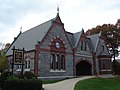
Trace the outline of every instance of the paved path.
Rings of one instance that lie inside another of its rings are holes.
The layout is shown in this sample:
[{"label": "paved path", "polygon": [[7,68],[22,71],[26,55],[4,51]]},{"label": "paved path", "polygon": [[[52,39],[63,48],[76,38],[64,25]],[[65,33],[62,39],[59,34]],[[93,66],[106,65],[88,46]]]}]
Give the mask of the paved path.
[{"label": "paved path", "polygon": [[51,84],[47,84],[43,85],[43,88],[46,90],[74,90],[74,87],[76,83],[80,80],[91,78],[95,77],[93,76],[85,76],[77,78],[76,78],[64,80],[57,83]]}]

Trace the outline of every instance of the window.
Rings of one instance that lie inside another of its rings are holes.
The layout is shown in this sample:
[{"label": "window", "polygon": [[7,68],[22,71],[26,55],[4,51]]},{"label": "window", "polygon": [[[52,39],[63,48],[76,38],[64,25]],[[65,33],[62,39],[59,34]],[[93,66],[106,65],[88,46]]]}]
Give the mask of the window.
[{"label": "window", "polygon": [[56,42],[56,48],[60,48],[61,46],[59,42]]},{"label": "window", "polygon": [[82,41],[81,42],[81,50],[82,50],[86,51],[87,49],[87,43]]},{"label": "window", "polygon": [[63,54],[61,57],[61,68],[60,66],[61,69],[65,69],[65,58]]},{"label": "window", "polygon": [[28,70],[30,67],[30,60],[28,60]]},{"label": "window", "polygon": [[25,61],[25,68],[27,68],[27,61]]},{"label": "window", "polygon": [[105,46],[101,45],[103,51],[104,51],[104,47]]},{"label": "window", "polygon": [[59,58],[60,58],[58,54],[56,57],[56,69],[59,69]]},{"label": "window", "polygon": [[81,50],[83,50],[83,41],[81,41]]},{"label": "window", "polygon": [[62,72],[60,71],[65,70],[65,54],[66,50],[65,43],[64,44],[65,40],[64,42],[61,37],[60,39],[58,35],[57,37],[54,37],[51,41],[50,49],[51,53],[51,57],[50,66],[51,71],[59,71]]},{"label": "window", "polygon": [[17,65],[17,69],[21,69],[22,67],[22,65]]},{"label": "window", "polygon": [[65,56],[63,55],[57,55],[59,54],[55,55],[57,54],[52,54],[51,57],[51,62],[50,69],[57,70],[62,70],[60,69],[65,70]]},{"label": "window", "polygon": [[87,49],[87,43],[85,41],[85,52]]},{"label": "window", "polygon": [[30,60],[26,60],[25,63],[25,69],[30,69]]},{"label": "window", "polygon": [[56,69],[54,68],[55,66],[55,56],[56,55],[52,54],[51,59],[51,69]]},{"label": "window", "polygon": [[105,63],[103,63],[102,68],[103,69],[105,69]]}]

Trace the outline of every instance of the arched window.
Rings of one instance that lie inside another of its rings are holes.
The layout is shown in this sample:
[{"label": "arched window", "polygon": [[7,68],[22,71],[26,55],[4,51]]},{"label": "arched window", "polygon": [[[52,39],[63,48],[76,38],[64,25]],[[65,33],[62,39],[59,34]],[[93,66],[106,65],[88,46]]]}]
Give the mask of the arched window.
[{"label": "arched window", "polygon": [[31,62],[29,58],[28,57],[25,61],[25,69],[30,69],[31,67]]}]

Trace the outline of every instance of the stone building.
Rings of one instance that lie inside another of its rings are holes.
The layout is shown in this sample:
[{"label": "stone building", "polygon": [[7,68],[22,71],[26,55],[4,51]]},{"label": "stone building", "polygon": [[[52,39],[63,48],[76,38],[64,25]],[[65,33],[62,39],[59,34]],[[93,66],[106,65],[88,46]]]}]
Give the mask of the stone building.
[{"label": "stone building", "polygon": [[[46,79],[51,78],[63,78],[76,76],[85,75],[91,75],[110,74],[111,72],[111,57],[107,48],[104,40],[101,36],[101,33],[89,36],[86,36],[83,29],[79,32],[75,33],[72,33],[65,31],[64,24],[61,20],[58,12],[56,16],[56,17],[35,27],[31,28],[31,29],[24,32],[20,32],[11,45],[7,52],[8,61],[11,62],[12,58],[12,49],[14,45],[17,48],[22,49],[24,46],[25,51],[24,60],[24,72],[26,71],[30,71],[35,73],[38,77]],[[20,72],[22,66],[18,65],[14,68],[15,73],[16,72]]]}]

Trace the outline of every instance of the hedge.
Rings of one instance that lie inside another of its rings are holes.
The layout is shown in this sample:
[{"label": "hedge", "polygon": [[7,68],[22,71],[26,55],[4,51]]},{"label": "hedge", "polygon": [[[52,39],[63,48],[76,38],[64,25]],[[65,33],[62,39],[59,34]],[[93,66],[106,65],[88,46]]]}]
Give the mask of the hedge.
[{"label": "hedge", "polygon": [[42,88],[42,81],[40,80],[36,80],[38,79],[34,80],[36,79],[32,80],[34,79],[19,79],[15,80],[6,80],[4,83],[4,90],[41,90]]},{"label": "hedge", "polygon": [[0,90],[1,90],[1,87],[3,90],[4,86],[4,81],[0,75]]}]

